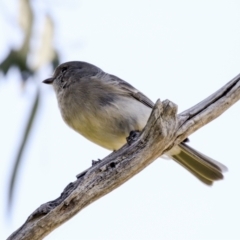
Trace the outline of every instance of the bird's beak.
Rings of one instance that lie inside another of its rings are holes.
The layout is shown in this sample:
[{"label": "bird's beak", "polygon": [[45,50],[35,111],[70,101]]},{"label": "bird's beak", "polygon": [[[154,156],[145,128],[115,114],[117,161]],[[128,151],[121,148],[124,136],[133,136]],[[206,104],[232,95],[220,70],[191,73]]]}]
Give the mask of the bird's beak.
[{"label": "bird's beak", "polygon": [[54,80],[54,78],[50,78],[46,79],[43,81],[42,82],[46,84],[52,84]]}]

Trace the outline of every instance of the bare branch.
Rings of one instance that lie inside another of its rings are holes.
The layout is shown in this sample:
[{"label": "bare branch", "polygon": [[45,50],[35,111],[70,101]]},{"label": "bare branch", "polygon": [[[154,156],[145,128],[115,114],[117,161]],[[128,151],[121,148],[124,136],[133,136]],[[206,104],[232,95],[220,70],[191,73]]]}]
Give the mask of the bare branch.
[{"label": "bare branch", "polygon": [[181,142],[191,134],[219,116],[237,101],[240,99],[240,74],[219,90],[198,104],[178,115],[177,114],[177,106],[168,100],[162,102],[158,100],[154,107],[151,115],[145,128],[131,144],[127,144],[117,151],[112,153],[97,164],[78,175],[78,179],[66,187],[60,197],[50,202],[43,204],[30,215],[25,223],[7,239],[30,239],[28,240],[42,239],[56,228],[68,220],[85,207],[113,190],[142,170],[165,152]]}]

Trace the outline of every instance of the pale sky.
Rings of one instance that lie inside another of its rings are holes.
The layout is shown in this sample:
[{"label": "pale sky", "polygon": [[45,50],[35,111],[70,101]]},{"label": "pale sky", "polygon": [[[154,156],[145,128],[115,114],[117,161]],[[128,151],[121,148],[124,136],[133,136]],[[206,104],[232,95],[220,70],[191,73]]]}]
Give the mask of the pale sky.
[{"label": "pale sky", "polygon": [[[192,106],[220,88],[240,72],[240,1],[203,1],[162,1],[158,0],[110,1],[84,0],[80,1],[34,0],[32,5],[37,15],[35,29],[41,28],[45,14],[50,14],[54,18],[56,32],[54,43],[60,54],[61,62],[73,60],[87,61],[127,81],[144,93],[154,101],[168,99],[177,104],[180,112]],[[148,239],[221,240],[240,239],[240,194],[239,190],[240,174],[240,160],[238,156],[240,127],[240,103],[237,103],[217,119],[190,136],[190,145],[200,151],[225,164],[229,170],[225,175],[225,179],[216,183],[211,187],[205,186],[177,164],[172,161],[160,158],[122,186],[89,206],[45,238],[53,240],[97,239],[101,240],[112,239],[117,240]],[[0,107],[1,111],[0,138],[1,146],[0,159],[0,204],[1,208],[0,223],[0,239],[4,239],[21,226],[30,214],[43,203],[57,198],[68,183],[75,180],[76,175],[90,166],[91,160],[106,157],[110,152],[88,141],[65,125],[60,115],[54,93],[50,86],[41,84],[42,79],[49,77],[52,73],[50,67],[45,67],[39,73],[36,80],[41,85],[42,99],[39,112],[24,155],[24,159],[19,176],[11,219],[6,217],[6,200],[9,175],[32,99],[35,84],[29,83],[23,91],[19,86],[19,73],[13,69],[6,78],[0,81]],[[5,57],[10,46],[20,45],[21,34],[16,21],[18,0],[4,0],[0,5],[0,62]],[[36,36],[33,44],[38,41]]]}]

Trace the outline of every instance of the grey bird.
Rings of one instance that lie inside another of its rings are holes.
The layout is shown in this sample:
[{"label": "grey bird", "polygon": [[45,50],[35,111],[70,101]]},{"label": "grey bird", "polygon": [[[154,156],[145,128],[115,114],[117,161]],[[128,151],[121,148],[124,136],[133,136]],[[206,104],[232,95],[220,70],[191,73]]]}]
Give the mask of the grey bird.
[{"label": "grey bird", "polygon": [[[43,83],[52,84],[56,94],[59,107],[64,121],[73,129],[89,140],[109,150],[118,150],[126,143],[126,139],[132,131],[141,131],[146,124],[154,105],[152,101],[142,93],[125,81],[113,75],[107,73],[95,66],[86,62],[76,61],[72,61],[61,64],[56,68],[52,77],[43,81]],[[215,180],[223,179],[223,172],[228,169],[222,164],[208,157],[192,148],[184,142],[172,148],[166,155],[181,165],[204,183],[211,186]]]}]

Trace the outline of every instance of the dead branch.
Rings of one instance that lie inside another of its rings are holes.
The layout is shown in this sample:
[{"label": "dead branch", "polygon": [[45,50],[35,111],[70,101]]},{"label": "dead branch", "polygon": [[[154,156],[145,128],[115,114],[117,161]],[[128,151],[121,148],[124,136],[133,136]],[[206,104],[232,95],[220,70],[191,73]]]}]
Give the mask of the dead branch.
[{"label": "dead branch", "polygon": [[117,151],[112,153],[97,164],[91,167],[77,176],[77,180],[69,184],[63,191],[60,197],[42,205],[33,212],[22,226],[9,236],[9,240],[15,240],[20,239],[31,240],[42,239],[56,228],[68,220],[84,208],[101,197],[105,195],[124,183],[151,163],[165,152],[169,150],[175,145],[181,142],[194,132],[219,116],[237,101],[240,99],[240,74],[216,92],[198,104],[178,115],[177,114],[177,106],[168,100],[162,102],[158,100],[153,109],[152,113],[144,130],[133,140],[131,144],[127,144]]}]

